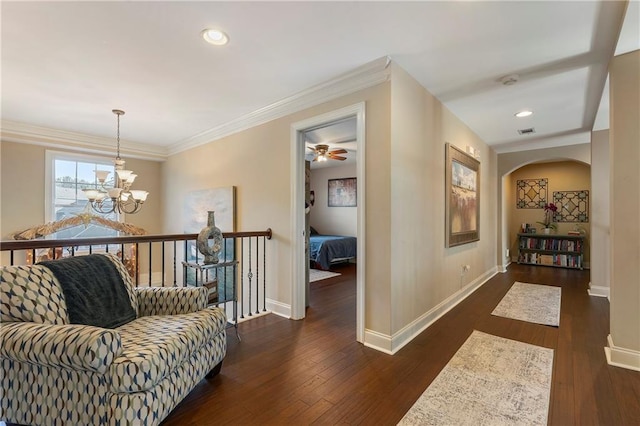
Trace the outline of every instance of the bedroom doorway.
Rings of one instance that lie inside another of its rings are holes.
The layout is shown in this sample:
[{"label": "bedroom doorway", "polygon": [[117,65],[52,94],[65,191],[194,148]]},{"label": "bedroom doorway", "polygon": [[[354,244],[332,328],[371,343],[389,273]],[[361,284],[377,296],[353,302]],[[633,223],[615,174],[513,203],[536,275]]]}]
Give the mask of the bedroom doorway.
[{"label": "bedroom doorway", "polygon": [[[349,214],[348,223],[328,225],[326,229],[351,235],[356,241],[355,255],[358,264],[356,270],[356,340],[362,343],[364,336],[364,279],[366,258],[364,254],[365,180],[364,166],[365,138],[365,103],[360,103],[295,123],[291,127],[291,146],[292,200],[291,211],[292,223],[291,227],[292,239],[292,290],[291,319],[304,319],[307,304],[309,259],[305,250],[307,234],[306,230],[308,213],[306,202],[308,198],[305,185],[306,179],[305,173],[307,162],[316,159],[315,163],[333,162],[346,164],[341,173],[346,173],[351,175],[339,177],[351,179],[344,182],[335,182],[348,185],[355,190],[351,197],[345,196],[339,201],[350,205],[355,202],[355,214]],[[328,187],[314,188],[316,203],[322,203],[328,206]],[[343,136],[330,141],[327,137],[332,134],[336,135],[342,132]],[[353,136],[345,137],[349,127],[353,127]],[[352,257],[353,253],[345,252],[342,257]],[[354,211],[350,207],[342,210],[344,212]],[[326,180],[327,170],[322,172]],[[349,227],[355,228],[355,234]],[[318,167],[321,170],[327,167]]]}]

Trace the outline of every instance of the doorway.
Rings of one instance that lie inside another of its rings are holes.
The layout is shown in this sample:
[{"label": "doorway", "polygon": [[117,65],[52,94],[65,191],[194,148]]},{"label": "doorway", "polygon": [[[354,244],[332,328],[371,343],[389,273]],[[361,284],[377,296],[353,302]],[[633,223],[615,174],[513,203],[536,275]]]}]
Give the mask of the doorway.
[{"label": "doorway", "polygon": [[355,118],[355,141],[357,209],[356,213],[357,221],[357,257],[356,298],[356,340],[362,343],[364,336],[364,287],[366,266],[365,247],[365,117],[365,105],[364,102],[291,124],[291,189],[292,193],[291,214],[292,270],[291,319],[303,319],[305,315],[307,289],[305,276],[308,270],[309,260],[305,252],[305,156],[309,150],[306,146],[306,133],[325,127],[332,123],[343,122],[351,118]]}]

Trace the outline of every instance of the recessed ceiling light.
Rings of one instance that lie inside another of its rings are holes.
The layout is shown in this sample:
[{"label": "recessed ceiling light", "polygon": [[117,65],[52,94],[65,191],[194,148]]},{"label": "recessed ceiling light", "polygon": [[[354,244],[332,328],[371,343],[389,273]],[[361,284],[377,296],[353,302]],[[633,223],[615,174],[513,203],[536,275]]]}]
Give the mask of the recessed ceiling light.
[{"label": "recessed ceiling light", "polygon": [[527,117],[532,115],[533,113],[532,111],[528,110],[525,110],[518,112],[515,114],[514,115],[519,118]]},{"label": "recessed ceiling light", "polygon": [[215,29],[206,29],[201,32],[201,34],[204,40],[211,44],[216,45],[224,45],[228,43],[229,39],[227,35],[223,32],[219,30]]}]

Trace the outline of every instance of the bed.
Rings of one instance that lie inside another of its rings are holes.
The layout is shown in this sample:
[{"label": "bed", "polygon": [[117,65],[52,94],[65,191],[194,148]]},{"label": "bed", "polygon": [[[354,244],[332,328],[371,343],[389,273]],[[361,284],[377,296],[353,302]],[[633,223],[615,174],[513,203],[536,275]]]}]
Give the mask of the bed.
[{"label": "bed", "polygon": [[348,236],[325,235],[314,233],[313,230],[310,234],[310,258],[319,269],[329,270],[331,263],[350,260],[356,258],[357,248],[357,238]]}]

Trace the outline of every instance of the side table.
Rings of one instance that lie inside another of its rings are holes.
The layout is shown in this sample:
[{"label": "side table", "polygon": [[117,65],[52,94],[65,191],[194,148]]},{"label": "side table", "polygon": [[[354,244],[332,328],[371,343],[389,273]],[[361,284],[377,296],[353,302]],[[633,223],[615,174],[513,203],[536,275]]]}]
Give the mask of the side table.
[{"label": "side table", "polygon": [[[238,260],[213,264],[208,264],[184,261],[182,262],[184,270],[183,279],[183,285],[205,286],[210,289],[209,296],[209,304],[218,306],[223,305],[223,309],[227,310],[227,303],[231,303],[233,312],[230,318],[227,312],[227,317],[229,324],[235,328],[236,336],[239,341],[241,340],[238,330],[237,311],[237,271]],[[187,269],[192,269],[195,274],[195,281],[192,283],[187,283]],[[232,268],[229,275],[227,268]]]}]

